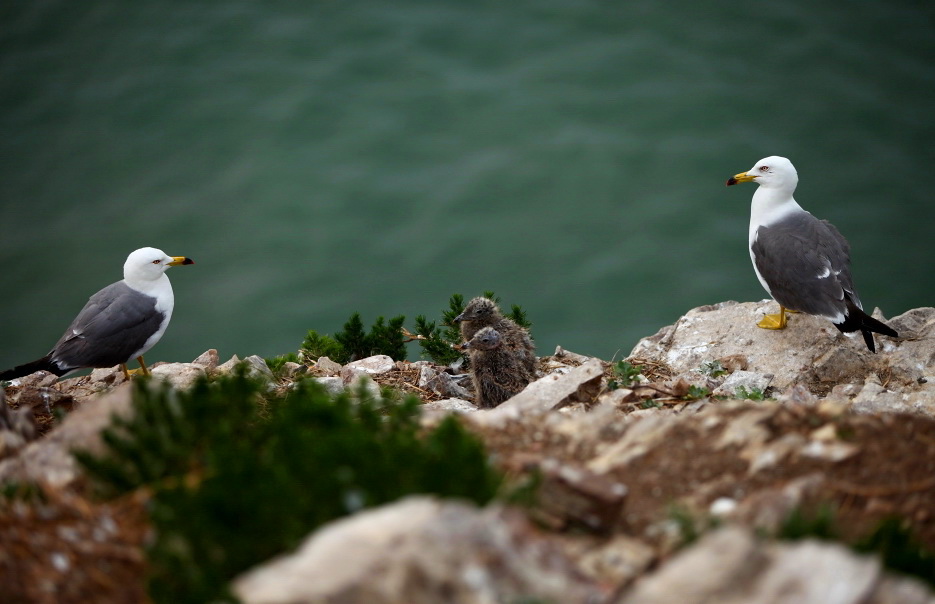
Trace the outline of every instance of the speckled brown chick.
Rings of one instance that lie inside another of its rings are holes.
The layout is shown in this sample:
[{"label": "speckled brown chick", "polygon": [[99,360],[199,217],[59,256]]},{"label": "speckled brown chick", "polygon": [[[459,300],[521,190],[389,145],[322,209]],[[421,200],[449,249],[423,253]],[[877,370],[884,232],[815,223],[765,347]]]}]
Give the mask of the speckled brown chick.
[{"label": "speckled brown chick", "polygon": [[514,350],[508,348],[505,341],[497,330],[491,327],[484,327],[474,335],[472,339],[465,344],[471,359],[471,369],[475,392],[475,403],[482,408],[493,408],[521,391],[534,379],[534,375],[527,368],[523,358]]},{"label": "speckled brown chick", "polygon": [[475,297],[470,301],[461,314],[453,320],[459,324],[462,337],[465,342],[470,342],[479,331],[485,327],[491,327],[498,332],[503,345],[522,360],[527,370],[532,376],[536,375],[537,358],[535,352],[535,346],[527,330],[517,324],[512,320],[503,316],[495,302],[489,298],[481,297]]}]

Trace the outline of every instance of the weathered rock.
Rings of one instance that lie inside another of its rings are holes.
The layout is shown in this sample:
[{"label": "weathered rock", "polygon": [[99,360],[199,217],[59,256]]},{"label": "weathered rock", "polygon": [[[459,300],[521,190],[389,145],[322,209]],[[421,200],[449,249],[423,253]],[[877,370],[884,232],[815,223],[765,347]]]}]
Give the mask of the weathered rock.
[{"label": "weathered rock", "polygon": [[819,399],[806,388],[803,385],[797,384],[786,389],[776,400],[781,404],[787,406],[803,406],[807,407],[814,406],[819,404]]},{"label": "weathered rock", "polygon": [[555,357],[563,361],[570,361],[578,364],[582,364],[594,358],[594,357],[587,356],[565,350],[561,346],[557,346],[553,355]]},{"label": "weathered rock", "polygon": [[177,389],[181,390],[185,390],[189,388],[200,378],[206,376],[206,370],[204,365],[192,363],[166,363],[155,366],[150,370],[153,377],[167,382]]},{"label": "weathered rock", "polygon": [[294,379],[306,373],[307,367],[295,362],[287,361],[282,366],[282,372],[286,377]]},{"label": "weathered rock", "polygon": [[[807,440],[802,435],[795,433],[788,433],[767,442],[768,432],[760,426],[751,425],[741,422],[741,439],[748,435],[750,440],[732,442],[731,444],[744,446],[737,456],[749,462],[748,474],[753,475],[761,471],[773,468],[804,449],[807,445]],[[738,424],[731,424],[732,429]]]},{"label": "weathered rock", "polygon": [[26,445],[28,441],[19,433],[5,428],[0,428],[0,460],[10,456],[16,453]]},{"label": "weathered rock", "polygon": [[85,404],[66,416],[65,420],[41,439],[23,448],[17,456],[0,461],[0,484],[8,481],[25,482],[43,482],[55,487],[62,487],[74,481],[80,472],[70,450],[78,448],[100,454],[104,450],[99,432],[110,424],[112,415],[126,416],[131,410],[131,387],[129,383],[121,385],[89,404]]},{"label": "weathered rock", "polygon": [[54,386],[38,387],[27,387],[21,389],[16,401],[20,407],[31,408],[37,416],[52,416],[57,408],[70,412],[75,406],[75,398]]},{"label": "weathered rock", "polygon": [[935,417],[935,383],[927,381],[917,384],[911,388],[902,388],[898,390],[891,390],[889,386],[883,386],[877,375],[868,376],[863,385],[854,387],[859,390],[853,399],[851,409],[863,413],[895,412],[914,413],[923,413]]},{"label": "weathered rock", "polygon": [[935,331],[935,309],[917,309],[888,321],[896,330],[910,332],[909,325],[926,339],[901,341],[879,336],[880,352],[875,355],[868,352],[860,340],[845,337],[826,319],[803,314],[790,315],[788,328],[781,330],[763,330],[755,324],[765,314],[776,311],[776,303],[769,300],[752,303],[727,302],[696,308],[688,312],[673,325],[662,328],[657,334],[641,340],[631,352],[631,356],[664,362],[678,374],[695,370],[704,362],[737,355],[746,356],[749,371],[774,375],[771,385],[782,392],[795,383],[803,383],[813,390],[829,390],[835,383],[860,381],[883,367],[889,367],[906,381],[920,377],[935,363],[935,339],[926,337]]},{"label": "weathered rock", "polygon": [[328,356],[324,356],[319,358],[315,364],[316,367],[322,371],[330,375],[337,375],[341,373],[343,366],[339,363],[332,360]]},{"label": "weathered rock", "polygon": [[446,414],[450,412],[461,413],[469,413],[479,410],[474,404],[467,400],[456,398],[449,398],[441,400],[425,403],[422,407],[423,413],[433,413],[438,412]]},{"label": "weathered rock", "polygon": [[344,381],[346,389],[349,390],[354,399],[359,399],[363,397],[369,397],[376,398],[380,397],[381,393],[380,385],[369,375],[365,374],[358,374],[349,381]]},{"label": "weathered rock", "polygon": [[751,371],[738,370],[730,374],[712,393],[713,395],[735,396],[738,390],[742,388],[751,393],[757,389],[761,392],[765,392],[769,386],[773,376],[769,374],[765,374]]},{"label": "weathered rock", "polygon": [[632,423],[622,437],[613,444],[608,447],[598,456],[589,461],[587,465],[590,470],[599,474],[608,472],[615,467],[628,464],[643,455],[663,441],[671,429],[675,427],[675,423],[671,418],[661,415],[650,415]]},{"label": "weathered rock", "polygon": [[342,378],[338,377],[317,377],[312,379],[323,386],[330,394],[335,395],[339,394],[344,391],[345,387]]},{"label": "weathered rock", "polygon": [[809,368],[802,372],[801,380],[818,385],[828,390],[837,384],[858,378],[867,375],[874,359],[864,350],[845,344],[841,346],[833,346],[824,351],[812,360]]},{"label": "weathered rock", "polygon": [[[772,536],[795,509],[807,514],[826,502],[838,510],[835,523],[843,541],[862,539],[885,516],[896,515],[929,550],[935,541],[932,528],[935,421],[920,414],[935,416],[935,313],[921,308],[890,320],[903,339],[877,338],[878,354],[868,354],[859,339],[845,339],[823,320],[795,314],[785,333],[756,329],[754,306],[733,303],[690,314],[670,329],[668,343],[650,339],[648,347],[675,354],[682,366],[670,374],[666,357],[648,358],[639,383],[594,397],[608,364],[561,350],[539,361],[538,369],[549,376],[529,386],[542,389],[482,413],[460,397],[423,405],[422,423],[429,428],[451,413],[486,443],[490,459],[511,478],[540,477],[539,506],[518,513],[434,503],[435,512],[393,512],[351,530],[336,522],[308,538],[307,547],[314,543],[313,571],[301,566],[305,550],[254,571],[272,591],[254,601],[379,602],[495,602],[529,598],[572,603],[594,595],[593,586],[600,583],[602,602],[684,601],[679,587],[700,585],[702,598],[725,603],[816,601],[814,583],[851,577],[839,561],[791,549],[803,544],[771,543],[767,536],[747,543],[723,542],[712,557],[711,566],[680,567],[681,580],[660,579],[683,554],[673,557],[689,523],[698,531],[710,530],[710,518]],[[113,368],[59,382],[50,374],[31,375],[10,385],[10,398],[20,407],[46,387],[73,397],[77,407],[59,427],[39,416],[38,430],[52,430],[41,440],[28,444],[0,418],[0,459],[0,483],[38,481],[56,486],[73,484],[80,471],[69,454],[71,447],[100,448],[99,430],[109,419],[96,392],[123,383],[123,375]],[[364,371],[348,369],[351,397],[377,396],[380,387],[420,378],[419,387],[458,379],[429,361],[392,363],[390,371],[373,379]],[[859,595],[866,604],[924,601],[918,584],[886,575],[876,567],[869,569],[870,585]],[[733,396],[741,385],[750,391],[768,387],[777,401],[684,400],[691,384]],[[322,357],[312,374],[334,372],[336,376],[314,378],[336,393],[346,390],[339,366]],[[717,359],[729,375],[700,371],[700,364]],[[795,378],[765,383],[776,367],[788,369]],[[735,339],[741,322],[748,321],[749,343]],[[96,430],[83,426],[90,412],[101,413]],[[632,582],[651,568],[659,572],[635,587]],[[254,369],[269,378],[263,359],[253,358]],[[792,563],[799,554],[810,562],[804,570]],[[579,529],[551,535],[544,527]],[[522,515],[534,515],[538,529],[532,529]],[[152,369],[172,373],[173,365],[157,364]],[[557,550],[557,563],[543,562]],[[287,384],[286,370],[275,373]],[[702,331],[717,336],[705,342]],[[722,332],[707,324],[721,322]]]},{"label": "weathered rock", "polygon": [[366,602],[370,604],[428,604],[437,602],[491,604],[529,599],[560,602],[596,601],[600,593],[594,584],[575,574],[559,549],[546,542],[521,514],[495,506],[482,510],[463,503],[420,497],[413,497],[326,525],[308,538],[292,556],[277,558],[238,577],[233,584],[234,594],[246,604],[264,604],[306,602]]},{"label": "weathered rock", "polygon": [[49,387],[56,383],[58,377],[50,372],[46,371],[39,371],[13,380],[12,384],[25,388],[38,388]]},{"label": "weathered rock", "polygon": [[219,364],[219,355],[217,349],[209,349],[192,361],[193,364],[202,366],[206,372],[210,373],[215,371]]},{"label": "weathered rock", "polygon": [[935,307],[924,307],[910,310],[889,320],[888,324],[900,334],[900,339],[896,341],[886,338],[880,338],[884,343],[882,350],[889,362],[889,366],[893,371],[894,376],[902,381],[917,383],[922,377],[935,375]]},{"label": "weathered rock", "polygon": [[235,368],[241,361],[239,357],[235,354],[226,362],[220,365],[218,365],[216,369],[219,374],[224,375],[231,373]]},{"label": "weathered rock", "polygon": [[834,386],[828,396],[836,398],[845,398],[849,399],[855,397],[860,391],[863,385],[848,383],[838,384]]},{"label": "weathered rock", "polygon": [[118,366],[106,368],[97,368],[92,370],[89,376],[89,380],[97,386],[105,385],[108,386],[119,384],[126,380],[126,376]]},{"label": "weathered rock", "polygon": [[458,399],[473,399],[471,393],[458,382],[456,377],[444,371],[439,371],[430,365],[424,365],[420,367],[420,374],[418,384],[420,388],[427,389],[441,396]]},{"label": "weathered rock", "polygon": [[348,363],[342,368],[342,377],[345,377],[345,372],[362,373],[373,375],[379,375],[389,372],[395,368],[395,363],[392,358],[386,355],[376,355]]},{"label": "weathered rock", "polygon": [[609,476],[596,474],[584,467],[559,462],[554,459],[545,459],[539,466],[541,471],[542,483],[539,488],[540,512],[552,517],[561,526],[575,526],[597,531],[609,531],[618,521],[627,493],[627,486]]},{"label": "weathered rock", "polygon": [[626,585],[646,571],[656,558],[653,548],[638,540],[625,535],[618,535],[597,546],[587,543],[585,551],[575,556],[574,547],[568,554],[576,558],[578,568],[587,576],[605,585]]},{"label": "weathered rock", "polygon": [[259,379],[263,381],[274,382],[275,378],[271,370],[264,359],[258,355],[251,355],[242,361],[248,366],[248,371],[247,375],[255,379]]},{"label": "weathered rock", "polygon": [[598,403],[591,408],[589,412],[569,414],[557,413],[549,414],[543,417],[543,425],[547,426],[551,432],[568,439],[568,443],[573,443],[576,450],[582,452],[590,449],[601,441],[615,441],[621,437],[628,421],[627,416],[622,414],[613,406]]},{"label": "weathered rock", "polygon": [[776,534],[787,519],[806,499],[819,491],[825,480],[823,472],[816,472],[792,480],[784,484],[754,492],[739,503],[735,502],[729,513],[719,514],[739,521],[766,534]]},{"label": "weathered rock", "polygon": [[667,562],[657,571],[639,581],[633,590],[619,600],[620,604],[699,604],[713,602],[724,604],[864,604],[868,602],[899,602],[907,604],[931,604],[932,594],[918,582],[885,575],[878,559],[857,555],[840,545],[809,540],[793,543],[762,544],[747,530],[730,527],[711,533]]},{"label": "weathered rock", "polygon": [[24,447],[28,442],[33,440],[38,436],[32,407],[22,406],[14,410],[9,407],[6,401],[5,391],[0,387],[0,459],[7,457]]},{"label": "weathered rock", "polygon": [[617,389],[606,392],[600,395],[597,402],[602,405],[618,406],[635,401],[637,397],[633,389],[629,388],[617,388]]}]

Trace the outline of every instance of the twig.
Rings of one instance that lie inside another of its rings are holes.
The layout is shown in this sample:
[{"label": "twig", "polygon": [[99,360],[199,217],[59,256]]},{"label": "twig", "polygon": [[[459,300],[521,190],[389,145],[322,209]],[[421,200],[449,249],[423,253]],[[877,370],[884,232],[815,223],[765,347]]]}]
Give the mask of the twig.
[{"label": "twig", "polygon": [[401,327],[401,332],[405,339],[402,341],[409,342],[419,340],[429,340],[429,338],[425,336],[417,334],[410,333],[405,327]]},{"label": "twig", "polygon": [[866,497],[876,497],[923,491],[935,488],[935,477],[931,477],[926,479],[920,480],[899,486],[895,485],[875,485],[867,486],[844,482],[836,481],[829,482],[829,486],[837,490],[850,494]]}]

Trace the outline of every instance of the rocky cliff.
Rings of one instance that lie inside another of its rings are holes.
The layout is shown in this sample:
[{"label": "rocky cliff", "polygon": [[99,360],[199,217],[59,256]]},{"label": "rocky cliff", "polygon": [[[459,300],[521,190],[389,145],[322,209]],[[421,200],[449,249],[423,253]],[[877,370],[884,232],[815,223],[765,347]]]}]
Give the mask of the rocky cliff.
[{"label": "rocky cliff", "polygon": [[[560,350],[539,360],[540,379],[494,410],[476,410],[458,373],[425,361],[409,363],[378,356],[342,366],[324,359],[308,367],[293,365],[275,377],[260,358],[247,359],[251,371],[275,389],[288,389],[295,380],[312,378],[335,391],[360,380],[416,394],[423,402],[422,423],[431,427],[451,412],[484,441],[496,466],[512,478],[536,476],[539,494],[529,508],[498,503],[481,508],[459,501],[416,496],[354,514],[313,531],[295,551],[270,560],[234,579],[233,592],[244,602],[805,602],[934,602],[935,552],[935,308],[919,308],[888,320],[901,338],[880,338],[876,355],[820,319],[795,314],[784,332],[768,332],[754,326],[769,304],[728,302],[696,309],[637,344],[623,365]],[[0,484],[35,484],[44,496],[36,500],[0,499],[0,599],[31,601],[137,601],[145,598],[146,491],[104,503],[91,497],[71,449],[102,450],[100,432],[114,414],[132,414],[131,390],[116,371],[95,371],[91,376],[60,381],[40,373],[9,385],[0,417]],[[153,373],[183,388],[199,376],[229,372],[238,359],[222,364],[211,350],[192,363],[159,365]],[[872,541],[887,535],[912,540],[899,551],[915,553],[904,577]]]}]

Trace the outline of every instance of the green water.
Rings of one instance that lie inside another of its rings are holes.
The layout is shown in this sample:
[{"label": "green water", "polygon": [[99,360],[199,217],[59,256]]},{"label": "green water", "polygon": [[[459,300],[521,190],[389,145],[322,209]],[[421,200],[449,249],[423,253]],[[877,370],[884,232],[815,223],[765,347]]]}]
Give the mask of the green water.
[{"label": "green water", "polygon": [[935,303],[932,175],[935,162],[935,8],[924,2],[773,3],[548,1],[160,2],[145,0],[123,3],[12,0],[0,6],[0,368],[33,359],[49,349],[90,294],[119,277],[127,253],[146,244],[196,259],[197,265],[170,270],[177,300],[173,323],[148,360],[189,360],[206,349],[270,356],[296,349],[308,328],[334,333],[354,310],[369,324],[378,314],[438,317],[452,292],[473,296],[488,288],[527,309],[541,354],[561,346],[610,359],[698,304],[764,298],[745,247],[752,185],[724,188],[725,179],[773,153],[790,157],[800,171],[799,203],[835,223],[851,242],[855,279],[866,307],[880,306],[888,316]]}]

